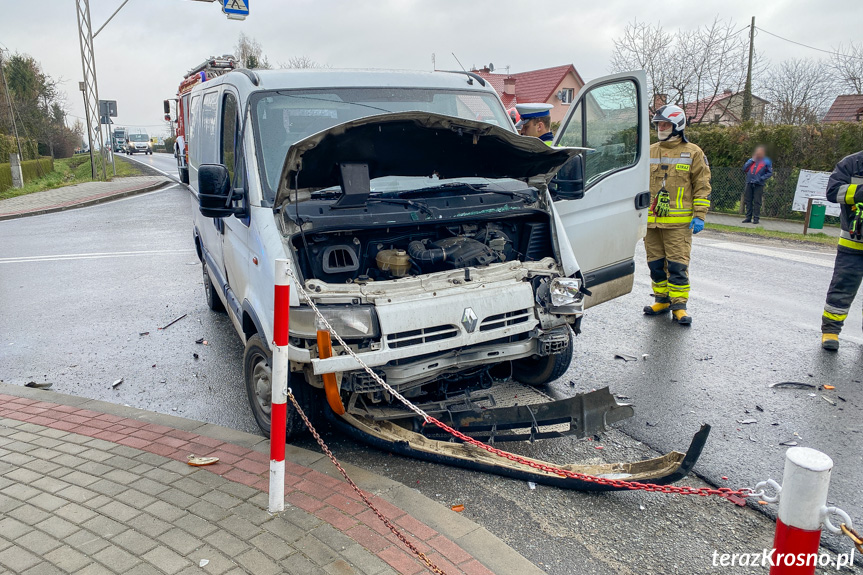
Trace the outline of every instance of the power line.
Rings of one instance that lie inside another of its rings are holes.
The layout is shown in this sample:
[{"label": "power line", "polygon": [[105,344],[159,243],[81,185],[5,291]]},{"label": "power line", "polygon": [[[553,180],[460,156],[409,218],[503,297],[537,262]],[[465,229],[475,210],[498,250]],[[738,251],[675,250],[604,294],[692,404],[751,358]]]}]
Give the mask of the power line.
[{"label": "power line", "polygon": [[863,57],[854,56],[849,54],[844,54],[837,52],[816,47],[792,40],[778,35],[756,26],[756,29],[781,40],[797,45],[820,52],[841,57],[863,60]]}]

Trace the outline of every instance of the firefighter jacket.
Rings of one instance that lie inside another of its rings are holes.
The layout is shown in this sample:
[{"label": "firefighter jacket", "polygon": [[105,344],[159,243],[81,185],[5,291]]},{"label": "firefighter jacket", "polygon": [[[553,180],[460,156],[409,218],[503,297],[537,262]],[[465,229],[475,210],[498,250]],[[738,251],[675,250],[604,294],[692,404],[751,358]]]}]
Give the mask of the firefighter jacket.
[{"label": "firefighter jacket", "polygon": [[[650,148],[650,179],[651,207],[648,214],[648,228],[669,228],[688,227],[693,217],[705,219],[710,203],[709,197],[711,190],[709,165],[703,151],[696,145],[677,137],[671,140],[654,143]],[[670,211],[667,216],[657,217],[653,212],[653,208],[656,204],[657,196],[663,186],[663,180],[669,196]]]},{"label": "firefighter jacket", "polygon": [[829,201],[840,204],[841,233],[837,250],[863,254],[863,240],[852,239],[849,231],[851,222],[855,215],[853,208],[856,204],[863,203],[863,151],[844,157],[835,167],[829,179],[826,196]]}]

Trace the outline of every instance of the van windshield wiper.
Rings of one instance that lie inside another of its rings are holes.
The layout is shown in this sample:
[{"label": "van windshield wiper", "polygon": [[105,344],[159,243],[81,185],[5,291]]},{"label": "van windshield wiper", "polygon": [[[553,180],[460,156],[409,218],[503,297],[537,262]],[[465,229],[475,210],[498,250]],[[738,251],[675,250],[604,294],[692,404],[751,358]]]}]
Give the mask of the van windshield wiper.
[{"label": "van windshield wiper", "polygon": [[390,203],[390,204],[405,205],[409,206],[425,213],[433,219],[435,216],[431,209],[424,203],[408,199],[377,196],[371,196],[366,199],[367,203],[371,202]]},{"label": "van windshield wiper", "polygon": [[412,196],[420,196],[437,192],[453,191],[467,189],[474,191],[486,193],[494,193],[527,201],[531,198],[527,195],[513,191],[490,188],[488,184],[476,184],[460,183],[448,183],[412,190],[405,191],[396,193],[398,197]]}]

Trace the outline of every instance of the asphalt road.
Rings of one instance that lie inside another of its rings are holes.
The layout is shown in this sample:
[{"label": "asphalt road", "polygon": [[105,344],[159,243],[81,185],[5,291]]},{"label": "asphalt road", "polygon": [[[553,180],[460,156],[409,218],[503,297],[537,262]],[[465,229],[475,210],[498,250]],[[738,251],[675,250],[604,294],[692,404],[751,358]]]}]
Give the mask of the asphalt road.
[{"label": "asphalt road", "polygon": [[[839,354],[827,355],[819,349],[819,315],[832,264],[831,250],[758,242],[705,233],[697,237],[693,251],[691,312],[696,322],[690,330],[671,324],[667,318],[644,318],[639,310],[648,302],[648,279],[640,260],[636,289],[628,296],[590,311],[576,344],[573,367],[551,390],[559,397],[607,385],[636,405],[636,416],[617,431],[604,435],[601,443],[565,439],[510,446],[513,450],[561,463],[591,460],[633,460],[655,455],[639,440],[660,451],[684,449],[702,421],[715,427],[696,471],[717,485],[748,486],[768,477],[780,479],[786,439],[826,451],[836,462],[830,499],[863,523],[860,495],[862,378],[858,375],[863,339],[858,321],[849,321]],[[204,304],[200,267],[191,244],[191,195],[180,185],[98,206],[0,223],[0,380],[15,384],[50,380],[54,390],[256,431],[242,387],[240,342],[225,315],[210,312]],[[762,514],[717,500],[639,493],[583,494],[539,486],[534,491],[522,482],[410,460],[373,450],[333,432],[324,435],[341,459],[400,480],[447,505],[465,504],[464,514],[486,527],[550,573],[700,573],[712,570],[711,553],[758,552],[771,545],[772,525]],[[835,385],[836,390],[771,390],[768,385],[782,380]],[[174,175],[173,157],[158,154],[133,158]],[[627,363],[612,356],[621,350],[646,359]],[[849,545],[827,538],[836,549],[849,551]],[[850,317],[861,318],[859,300]],[[735,572],[767,573],[764,567]]]},{"label": "asphalt road", "polygon": [[151,155],[140,155],[122,156],[125,158],[138,162],[158,171],[164,175],[170,177],[178,182],[177,161],[172,154],[155,152]]}]

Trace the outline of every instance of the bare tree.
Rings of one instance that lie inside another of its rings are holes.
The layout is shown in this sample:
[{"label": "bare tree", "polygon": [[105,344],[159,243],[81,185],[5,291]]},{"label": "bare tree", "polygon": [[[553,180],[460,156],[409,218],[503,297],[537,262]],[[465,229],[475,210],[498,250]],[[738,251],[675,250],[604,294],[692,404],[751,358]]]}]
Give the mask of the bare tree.
[{"label": "bare tree", "polygon": [[626,26],[623,37],[614,41],[615,46],[611,61],[612,72],[641,68],[646,71],[648,78],[648,90],[653,96],[651,104],[662,100],[685,107],[690,104],[689,115],[699,119],[716,98],[726,90],[739,91],[745,82],[747,57],[748,53],[746,38],[731,20],[725,21],[717,17],[711,24],[688,31],[680,30],[674,34],[666,32],[661,25],[634,21]]},{"label": "bare tree", "polygon": [[783,62],[768,73],[762,89],[770,102],[767,112],[768,119],[774,123],[787,124],[804,124],[817,123],[831,101],[835,92],[833,79],[829,66],[820,60],[806,59],[790,59]]},{"label": "bare tree", "polygon": [[305,54],[300,56],[293,56],[289,58],[287,62],[280,62],[279,67],[283,69],[309,69],[326,67]]},{"label": "bare tree", "polygon": [[235,56],[242,67],[250,69],[269,69],[271,67],[267,59],[262,52],[262,48],[259,42],[253,38],[247,36],[241,32],[235,47]]},{"label": "bare tree", "polygon": [[852,42],[847,45],[841,44],[836,48],[834,57],[830,64],[831,69],[833,70],[841,87],[857,94],[863,94],[863,43],[856,43]]}]

